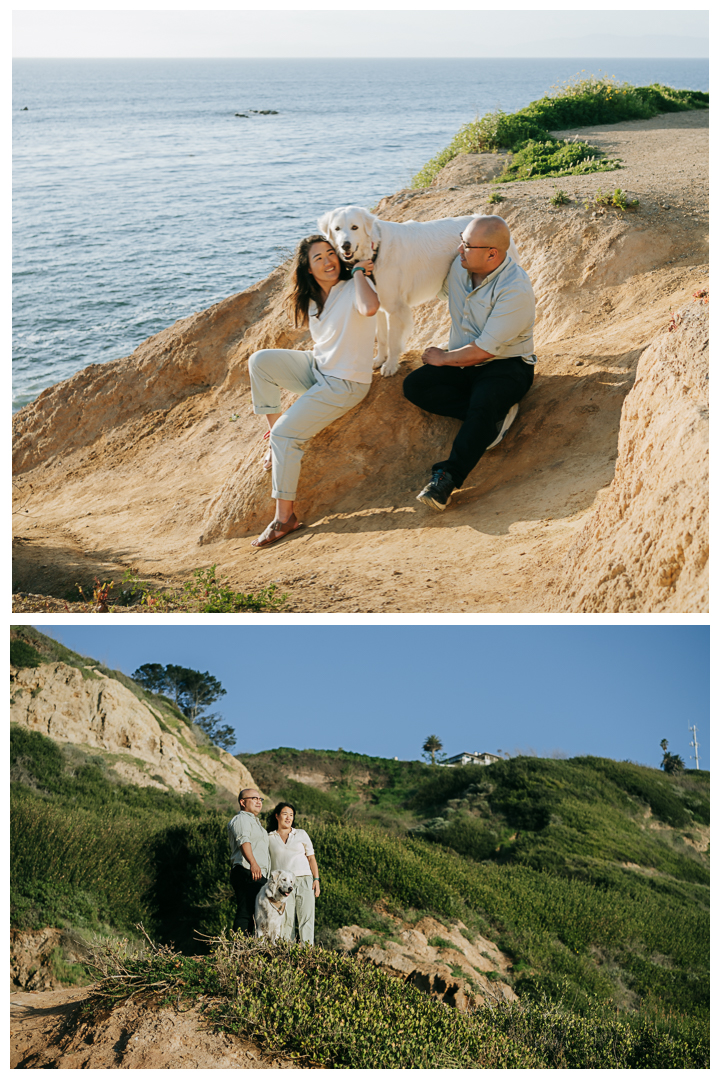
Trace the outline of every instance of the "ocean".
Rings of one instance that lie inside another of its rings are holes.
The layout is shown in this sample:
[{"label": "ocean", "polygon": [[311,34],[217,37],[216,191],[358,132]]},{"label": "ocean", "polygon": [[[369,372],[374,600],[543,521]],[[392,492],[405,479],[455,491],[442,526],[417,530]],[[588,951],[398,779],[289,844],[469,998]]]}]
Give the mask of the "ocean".
[{"label": "ocean", "polygon": [[496,107],[511,112],[579,73],[608,74],[641,86],[657,81],[680,88],[708,91],[708,60],[493,60],[319,60],[15,60],[13,70],[13,411],[32,400],[45,388],[88,365],[128,355],[141,341],[182,317],[205,308],[261,279],[285,258],[328,208],[351,203],[369,206],[406,185],[425,162],[445,147],[462,124]]}]

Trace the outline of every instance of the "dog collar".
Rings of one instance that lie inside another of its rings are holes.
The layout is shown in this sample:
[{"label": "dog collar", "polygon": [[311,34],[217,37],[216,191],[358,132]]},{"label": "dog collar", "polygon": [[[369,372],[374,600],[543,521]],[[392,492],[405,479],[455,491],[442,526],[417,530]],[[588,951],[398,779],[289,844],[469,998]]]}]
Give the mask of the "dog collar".
[{"label": "dog collar", "polygon": [[281,914],[285,914],[286,905],[286,901],[274,901],[268,897],[268,902]]}]

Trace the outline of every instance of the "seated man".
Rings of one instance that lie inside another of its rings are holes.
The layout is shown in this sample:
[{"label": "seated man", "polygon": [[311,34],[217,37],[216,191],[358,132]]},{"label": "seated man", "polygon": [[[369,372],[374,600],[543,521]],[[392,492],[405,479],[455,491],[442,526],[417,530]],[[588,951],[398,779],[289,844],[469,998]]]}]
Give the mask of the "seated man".
[{"label": "seated man", "polygon": [[452,326],[448,350],[429,346],[422,355],[423,366],[411,372],[403,382],[405,398],[429,412],[459,419],[463,422],[447,459],[432,465],[432,481],[417,495],[418,500],[437,510],[445,510],[454,489],[460,488],[485,451],[500,442],[518,412],[518,403],[532,385],[537,358],[533,352],[533,328],[535,317],[535,298],[528,274],[509,256],[510,232],[504,220],[496,216],[477,217],[464,229],[458,256],[453,262],[440,295],[448,298]]}]

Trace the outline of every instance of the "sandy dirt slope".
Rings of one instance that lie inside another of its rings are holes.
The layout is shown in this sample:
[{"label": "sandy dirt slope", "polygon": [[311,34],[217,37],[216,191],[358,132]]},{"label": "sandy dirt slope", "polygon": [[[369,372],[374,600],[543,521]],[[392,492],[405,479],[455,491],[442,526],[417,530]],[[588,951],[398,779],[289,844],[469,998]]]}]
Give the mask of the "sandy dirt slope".
[{"label": "sandy dirt slope", "polygon": [[81,1005],[88,995],[88,988],[10,994],[10,1068],[53,1069],[270,1069],[299,1067],[289,1060],[263,1054],[253,1043],[224,1033],[215,1033],[207,1028],[198,1009],[182,1012],[169,1008],[158,1009],[131,1002],[113,1010],[104,1021],[91,1027],[78,1022],[77,1015]]},{"label": "sandy dirt slope", "polygon": [[[446,341],[448,322],[444,306],[435,300],[416,309],[415,328],[398,377],[376,378],[364,403],[314,439],[305,457],[297,508],[306,529],[261,553],[248,544],[272,516],[268,476],[261,471],[263,421],[251,412],[246,359],[257,347],[303,343],[277,308],[283,272],[147,340],[127,359],[90,367],[45,392],[16,416],[15,590],[62,597],[80,580],[119,578],[128,566],[154,582],[185,580],[195,567],[215,564],[243,591],[276,582],[290,595],[289,611],[361,613],[707,611],[707,491],[702,468],[677,481],[672,434],[683,423],[685,460],[704,460],[707,446],[703,332],[691,312],[703,304],[692,296],[707,286],[708,112],[700,111],[577,131],[625,163],[622,171],[502,186],[498,210],[507,219],[536,290],[538,374],[504,443],[486,455],[445,514],[434,514],[414,499],[433,462],[443,455],[457,425],[411,408],[402,396],[402,376],[418,363],[423,346]],[[379,215],[395,221],[490,211],[490,184],[458,181],[400,193],[381,201]],[[633,440],[621,425],[644,425],[661,399],[663,416],[642,453],[623,456],[623,476],[616,475],[619,447]],[[605,192],[620,186],[640,202],[636,213],[586,207],[599,187]],[[617,545],[612,491],[622,485],[628,550]],[[646,394],[630,417],[622,412],[642,358]],[[632,460],[655,481],[636,504]],[[604,588],[601,579],[619,565],[627,572],[622,589]],[[558,186],[571,196],[570,204],[553,208],[548,200]],[[686,311],[681,331],[669,333],[673,312]],[[593,521],[593,559],[581,559]],[[15,610],[39,610],[18,596]]]}]

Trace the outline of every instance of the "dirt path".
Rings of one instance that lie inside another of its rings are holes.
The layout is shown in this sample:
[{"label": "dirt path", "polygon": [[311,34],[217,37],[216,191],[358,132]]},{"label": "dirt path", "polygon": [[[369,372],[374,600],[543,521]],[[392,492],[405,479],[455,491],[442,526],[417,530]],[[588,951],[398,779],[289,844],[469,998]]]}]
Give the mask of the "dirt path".
[{"label": "dirt path", "polygon": [[182,1014],[169,1008],[153,1009],[131,1003],[117,1008],[103,1021],[94,1026],[77,1026],[77,1014],[88,993],[87,988],[10,994],[10,1068],[55,1069],[269,1069],[300,1067],[287,1060],[264,1055],[253,1043],[226,1034],[209,1031],[203,1024],[200,1012],[196,1008]]},{"label": "dirt path", "polygon": [[[245,353],[287,333],[270,313],[235,335],[243,349],[232,346],[201,379],[214,388],[160,411],[156,401],[141,404],[114,441],[108,431],[88,435],[84,446],[54,442],[50,422],[80,393],[92,395],[101,375],[83,373],[50,392],[49,403],[27,406],[28,442],[49,443],[45,458],[17,478],[15,590],[16,611],[67,610],[57,597],[70,594],[75,581],[120,579],[129,565],[148,581],[180,583],[197,567],[214,564],[243,592],[276,583],[289,595],[288,611],[308,613],[505,613],[562,611],[564,601],[553,593],[570,549],[615,473],[622,408],[644,349],[667,327],[672,313],[707,285],[708,112],[689,112],[575,131],[625,163],[621,172],[503,185],[500,211],[510,224],[538,295],[536,346],[540,361],[534,386],[523,401],[518,419],[501,446],[487,454],[444,514],[434,514],[414,499],[437,452],[453,435],[452,421],[424,421],[402,398],[401,375],[416,363],[424,345],[441,340],[448,317],[436,301],[416,309],[416,327],[399,377],[376,381],[364,405],[316,438],[303,466],[302,533],[260,553],[248,545],[273,510],[259,466],[264,447],[257,417],[227,424],[232,410],[248,414]],[[381,214],[399,221],[487,211],[488,184],[400,192],[381,204]],[[633,215],[586,206],[600,186],[605,192],[620,186],[640,204]],[[247,528],[220,527],[208,542],[208,524],[221,511]],[[229,301],[203,316],[210,323],[237,316]],[[560,185],[573,199],[567,206],[551,207],[549,198]],[[350,462],[359,479],[339,481],[337,461]],[[118,380],[128,364],[142,365],[141,348],[137,360],[117,362]],[[174,331],[189,353],[190,329]],[[640,596],[628,610],[646,610]],[[170,347],[157,337],[156,355]]]}]

